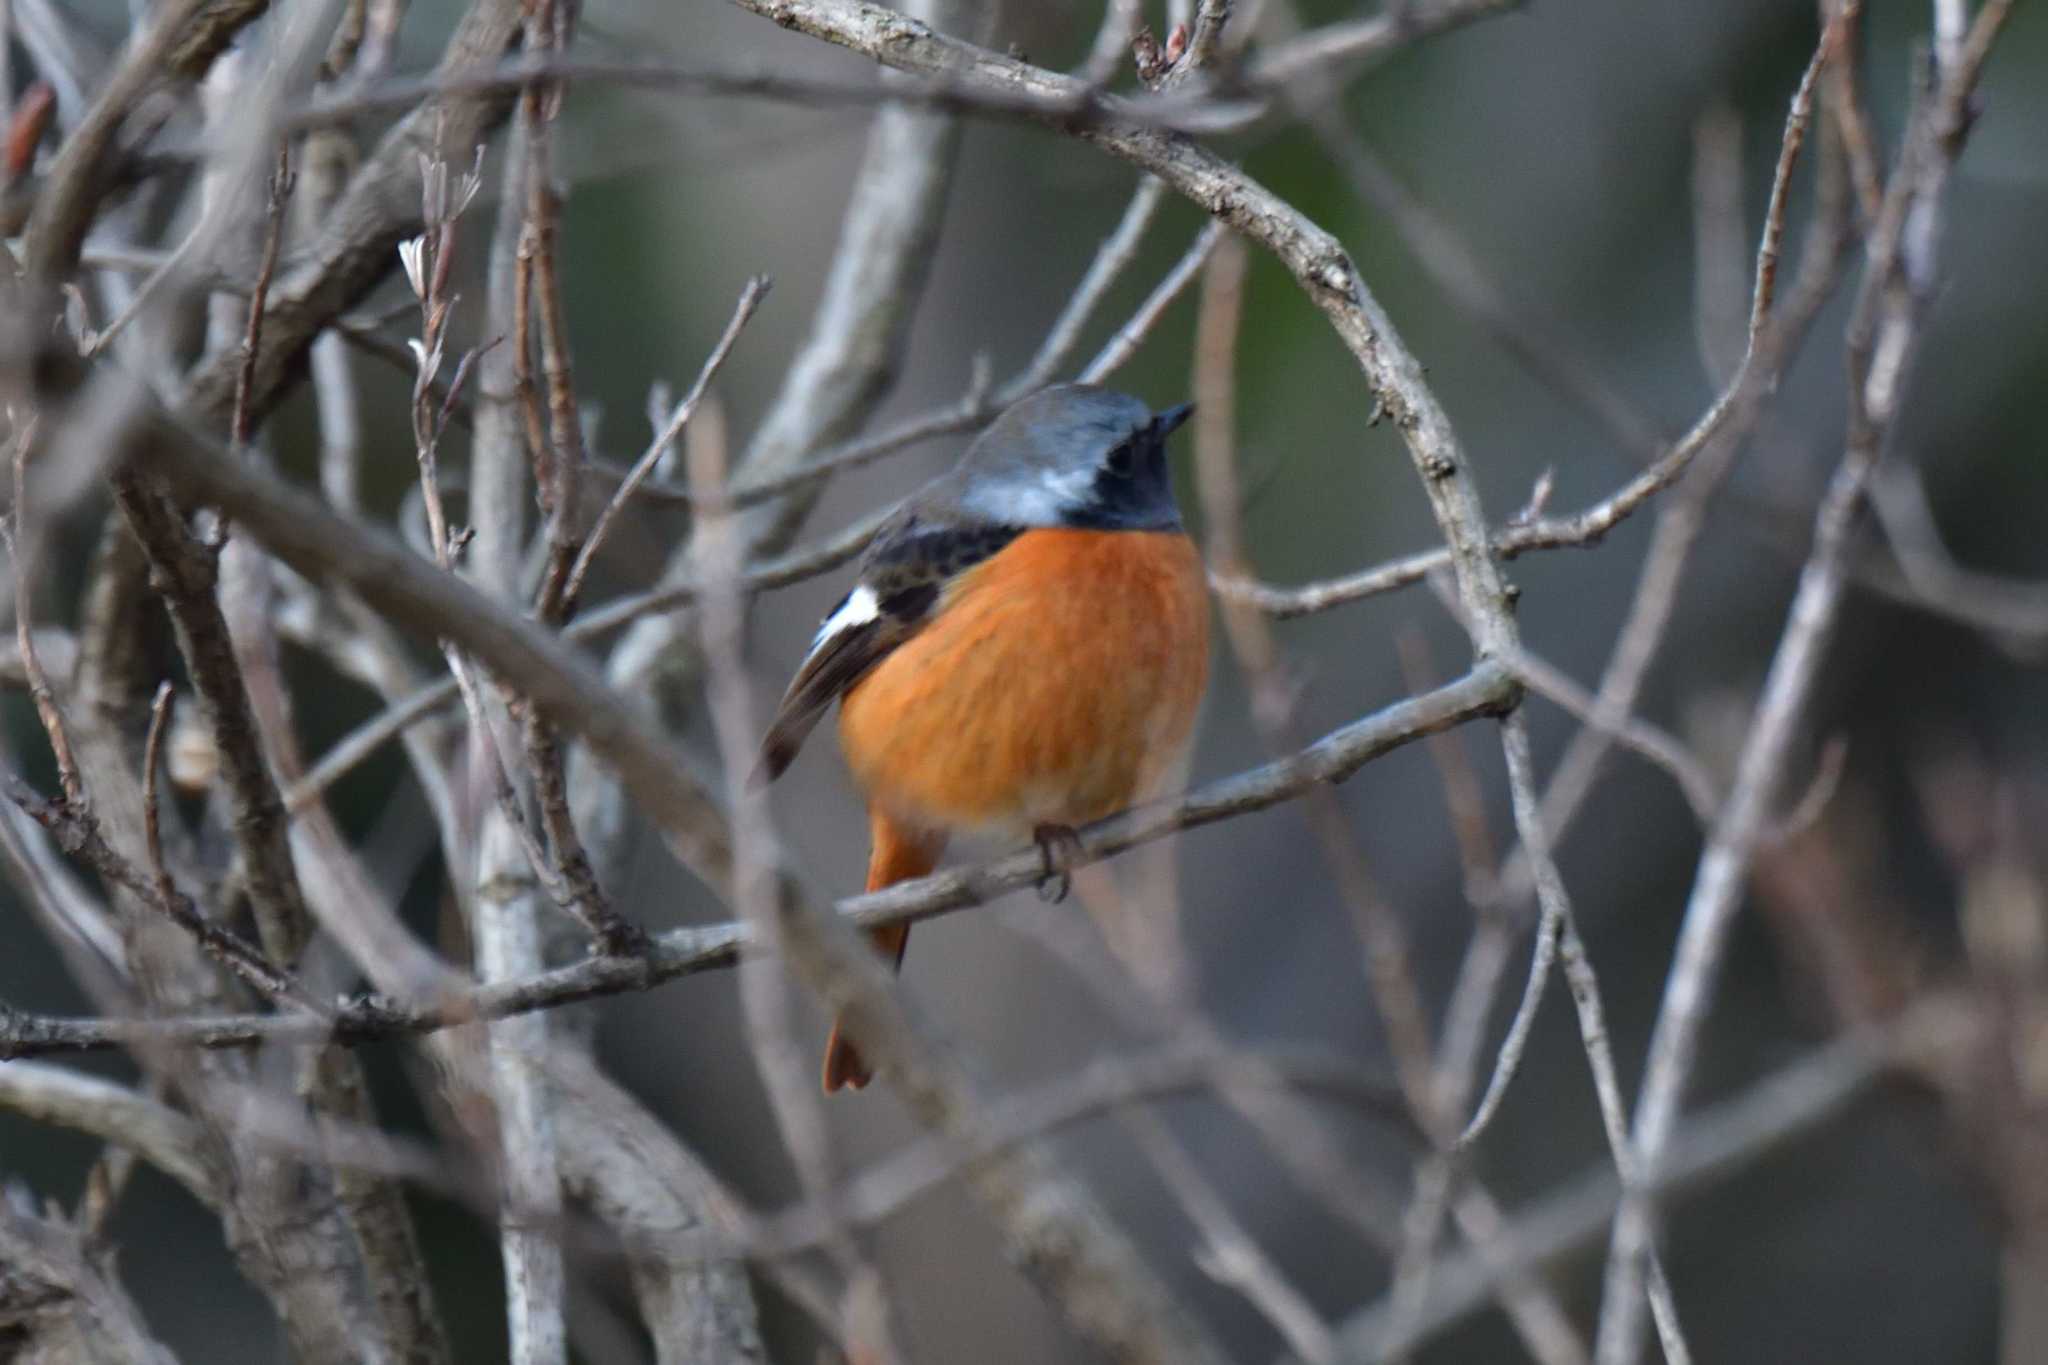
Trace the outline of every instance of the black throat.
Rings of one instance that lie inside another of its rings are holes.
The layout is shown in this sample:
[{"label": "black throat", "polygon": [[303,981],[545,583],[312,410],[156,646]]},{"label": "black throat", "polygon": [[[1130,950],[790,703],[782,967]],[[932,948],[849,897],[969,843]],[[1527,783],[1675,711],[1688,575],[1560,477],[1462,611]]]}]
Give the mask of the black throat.
[{"label": "black throat", "polygon": [[1182,527],[1181,515],[1174,496],[1163,437],[1143,427],[1128,440],[1110,452],[1097,471],[1086,499],[1067,508],[1062,516],[1066,524],[1082,529],[1179,531]]}]

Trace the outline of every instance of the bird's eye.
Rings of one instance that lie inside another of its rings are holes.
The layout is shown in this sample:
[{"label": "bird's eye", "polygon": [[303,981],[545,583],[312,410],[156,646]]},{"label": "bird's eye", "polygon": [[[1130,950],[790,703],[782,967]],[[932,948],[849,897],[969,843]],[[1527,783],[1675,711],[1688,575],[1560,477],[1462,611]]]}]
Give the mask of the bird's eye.
[{"label": "bird's eye", "polygon": [[1133,469],[1133,442],[1127,441],[1113,448],[1105,460],[1105,468],[1112,477],[1123,479],[1131,477]]}]

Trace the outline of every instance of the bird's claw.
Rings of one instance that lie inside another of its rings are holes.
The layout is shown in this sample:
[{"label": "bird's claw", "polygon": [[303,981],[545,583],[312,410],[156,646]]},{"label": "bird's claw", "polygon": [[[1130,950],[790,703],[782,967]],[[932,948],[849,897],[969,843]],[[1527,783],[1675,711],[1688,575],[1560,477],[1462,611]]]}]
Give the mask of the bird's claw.
[{"label": "bird's claw", "polygon": [[1065,899],[1071,887],[1071,877],[1061,864],[1077,858],[1083,852],[1078,833],[1070,826],[1047,824],[1035,827],[1033,836],[1041,854],[1044,871],[1037,883],[1037,893],[1042,903],[1057,904]]}]

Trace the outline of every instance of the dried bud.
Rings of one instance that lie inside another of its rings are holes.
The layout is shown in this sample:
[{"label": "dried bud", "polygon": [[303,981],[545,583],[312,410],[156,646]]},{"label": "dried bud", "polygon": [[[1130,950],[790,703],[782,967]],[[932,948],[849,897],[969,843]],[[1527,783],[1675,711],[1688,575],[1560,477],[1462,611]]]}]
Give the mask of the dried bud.
[{"label": "dried bud", "polygon": [[1164,67],[1156,38],[1148,26],[1141,25],[1131,40],[1135,70],[1141,82],[1149,85],[1163,73]]},{"label": "dried bud", "polygon": [[220,754],[212,731],[201,716],[197,707],[181,706],[173,712],[164,748],[165,771],[173,786],[184,795],[195,796],[208,791],[217,780],[220,769]]}]

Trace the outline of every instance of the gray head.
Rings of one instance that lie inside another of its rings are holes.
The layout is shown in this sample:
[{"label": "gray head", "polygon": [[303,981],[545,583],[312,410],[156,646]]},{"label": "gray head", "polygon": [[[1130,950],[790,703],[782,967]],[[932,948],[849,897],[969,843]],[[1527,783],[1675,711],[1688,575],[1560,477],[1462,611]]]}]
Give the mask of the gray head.
[{"label": "gray head", "polygon": [[1007,525],[1118,530],[1165,530],[1181,526],[1166,461],[1165,439],[1193,412],[1188,404],[1155,414],[1139,399],[1090,385],[1064,385],[1044,390],[1014,404],[969,447],[954,475],[961,507],[978,517]]}]

